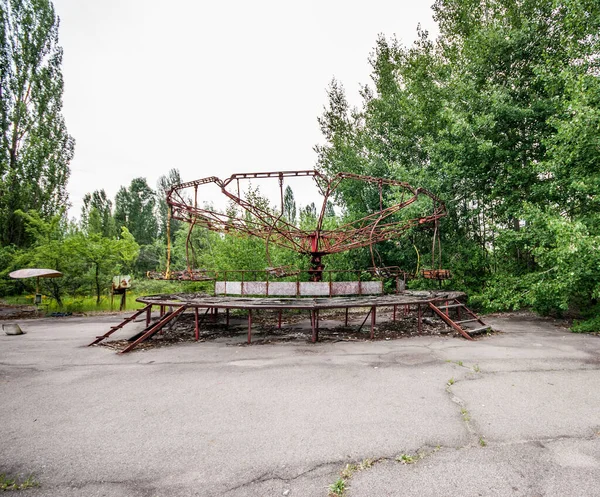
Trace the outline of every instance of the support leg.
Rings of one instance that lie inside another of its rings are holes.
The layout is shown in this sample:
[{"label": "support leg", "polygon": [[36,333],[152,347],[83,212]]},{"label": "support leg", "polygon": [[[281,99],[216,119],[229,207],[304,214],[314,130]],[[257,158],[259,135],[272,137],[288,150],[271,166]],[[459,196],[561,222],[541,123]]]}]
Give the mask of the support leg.
[{"label": "support leg", "polygon": [[282,322],[282,312],[283,311],[279,310],[278,315],[278,329],[281,330]]},{"label": "support leg", "polygon": [[374,305],[371,309],[371,326],[370,339],[373,340],[374,336],[374,329],[376,322],[376,308]]},{"label": "support leg", "polygon": [[198,308],[196,307],[194,308],[195,318],[195,341],[198,341],[199,339],[199,323]]},{"label": "support leg", "polygon": [[230,311],[228,307],[226,310],[226,327],[229,327],[230,321],[229,323],[230,317]]},{"label": "support leg", "polygon": [[312,335],[312,340],[311,338],[312,343],[315,343],[317,339],[316,322],[316,318],[314,309],[310,311],[311,315],[311,319]]},{"label": "support leg", "polygon": [[146,312],[146,327],[148,327],[150,323],[151,319],[152,306],[149,306]]},{"label": "support leg", "polygon": [[421,304],[418,304],[417,306],[418,318],[418,333],[421,334],[422,332],[422,313]]},{"label": "support leg", "polygon": [[396,319],[397,305],[394,305],[393,308],[393,320],[395,323]]},{"label": "support leg", "polygon": [[251,331],[252,321],[252,309],[249,309],[248,314],[248,330],[247,343],[250,344],[251,342],[252,335]]},{"label": "support leg", "polygon": [[345,327],[349,326],[348,325],[348,315],[349,311],[348,307],[346,307],[345,312]]}]

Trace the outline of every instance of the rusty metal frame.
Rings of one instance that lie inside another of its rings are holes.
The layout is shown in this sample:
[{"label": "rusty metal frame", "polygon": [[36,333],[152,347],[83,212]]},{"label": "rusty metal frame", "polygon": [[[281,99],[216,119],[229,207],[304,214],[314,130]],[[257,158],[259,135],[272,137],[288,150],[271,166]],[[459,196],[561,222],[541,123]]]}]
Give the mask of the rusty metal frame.
[{"label": "rusty metal frame", "polygon": [[[436,226],[439,219],[446,215],[445,204],[436,196],[424,188],[416,188],[403,181],[341,172],[329,178],[316,170],[238,173],[224,180],[212,176],[174,186],[167,194],[167,202],[171,218],[190,223],[190,232],[196,226],[217,232],[242,236],[249,235],[264,239],[267,245],[271,243],[311,257],[311,281],[321,281],[324,267],[321,261],[322,256],[368,246],[370,247],[374,266],[376,266],[373,250],[374,244],[399,237],[415,226],[433,222]],[[242,197],[239,186],[240,180],[261,179],[278,179],[281,190],[284,178],[312,177],[324,198],[314,230],[303,230],[287,221],[282,215],[284,205],[279,213],[254,205]],[[328,201],[335,193],[342,182],[348,180],[377,185],[380,199],[379,209],[359,219],[351,221],[333,230],[322,229]],[[207,207],[200,207],[198,201],[198,189],[211,184],[215,184],[231,202],[241,208],[242,217],[237,212],[223,213]],[[393,215],[417,201],[422,196],[429,198],[432,203],[431,213],[418,217],[401,220],[393,219]],[[409,198],[384,208],[383,186],[400,188]],[[188,261],[188,272],[183,275],[178,275],[178,279],[203,280],[203,274],[195,275]]]}]

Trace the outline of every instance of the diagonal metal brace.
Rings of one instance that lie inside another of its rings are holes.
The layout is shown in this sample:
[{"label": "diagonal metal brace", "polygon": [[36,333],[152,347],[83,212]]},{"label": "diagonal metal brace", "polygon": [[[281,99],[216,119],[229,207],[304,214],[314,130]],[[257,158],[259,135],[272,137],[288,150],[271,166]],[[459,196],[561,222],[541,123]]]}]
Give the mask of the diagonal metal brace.
[{"label": "diagonal metal brace", "polygon": [[137,317],[147,311],[153,306],[150,304],[137,311],[132,315],[116,326],[111,327],[108,332],[101,336],[97,336],[95,340],[87,346],[91,346],[96,344],[107,338],[112,334],[123,327],[130,322],[131,322]]},{"label": "diagonal metal brace", "polygon": [[119,354],[123,354],[130,351],[143,341],[144,341],[151,337],[159,331],[168,323],[178,316],[183,313],[187,306],[183,305],[171,313],[166,315],[147,331],[129,345],[126,348],[119,352]]}]

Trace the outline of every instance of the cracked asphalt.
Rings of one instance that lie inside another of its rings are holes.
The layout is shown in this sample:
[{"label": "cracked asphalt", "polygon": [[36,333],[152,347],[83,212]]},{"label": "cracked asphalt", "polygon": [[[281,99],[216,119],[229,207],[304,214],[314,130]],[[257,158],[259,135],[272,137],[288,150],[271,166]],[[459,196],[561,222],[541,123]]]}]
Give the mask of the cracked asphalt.
[{"label": "cracked asphalt", "polygon": [[[345,465],[373,458],[374,464],[347,479],[347,496],[600,496],[600,337],[573,334],[554,321],[523,315],[488,319],[502,333],[471,342],[452,336],[422,337],[378,342],[298,343],[238,346],[224,342],[188,343],[118,356],[109,348],[84,346],[121,319],[115,316],[28,320],[20,323],[26,335],[0,337],[0,473],[34,475],[41,487],[26,490],[28,496],[182,497],[187,496],[327,496],[327,486],[336,481]],[[411,465],[395,461],[402,453],[414,457]],[[131,329],[114,338],[131,336]]]}]

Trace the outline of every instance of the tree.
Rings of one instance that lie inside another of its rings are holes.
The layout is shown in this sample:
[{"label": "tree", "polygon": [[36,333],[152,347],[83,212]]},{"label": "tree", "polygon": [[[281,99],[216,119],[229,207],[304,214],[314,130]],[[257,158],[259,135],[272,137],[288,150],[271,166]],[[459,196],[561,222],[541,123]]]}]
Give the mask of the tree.
[{"label": "tree", "polygon": [[22,217],[27,234],[31,241],[31,246],[21,251],[12,262],[15,268],[32,267],[53,269],[64,273],[62,278],[42,279],[41,283],[43,290],[51,295],[61,307],[64,293],[75,293],[81,288],[85,280],[86,266],[83,260],[77,254],[77,233],[75,227],[67,221],[64,211],[63,211],[47,220],[35,211],[24,212],[17,210],[16,215]]},{"label": "tree", "polygon": [[81,225],[83,230],[89,234],[99,234],[105,237],[111,237],[115,235],[115,227],[112,212],[112,202],[107,196],[104,189],[85,194],[83,200],[83,204],[81,212]]},{"label": "tree", "polygon": [[140,245],[151,245],[156,238],[158,229],[155,213],[156,195],[154,191],[149,187],[145,178],[136,178],[131,181],[129,188],[121,187],[117,193],[115,199],[115,211],[114,215],[115,223],[118,228],[126,227]]},{"label": "tree", "polygon": [[59,21],[50,0],[0,0],[0,233],[0,243],[5,244],[15,244],[21,246],[27,242],[23,218],[14,213],[18,210],[36,210],[43,218],[49,218],[58,213],[67,201],[66,184],[70,173],[69,166],[74,150],[74,139],[68,134],[62,113],[63,80],[61,70],[63,50],[58,44],[58,33]]},{"label": "tree", "polygon": [[296,224],[297,212],[296,204],[293,191],[288,184],[284,192],[283,209],[283,216],[290,224],[294,225]]},{"label": "tree", "polygon": [[[179,170],[175,168],[173,168],[165,175],[160,176],[157,182],[158,208],[158,222],[159,238],[166,238],[166,230],[168,219],[168,206],[166,200],[167,195],[171,188],[176,185],[181,184],[182,182]],[[179,229],[179,221],[175,220],[171,220],[171,228],[173,234]]]},{"label": "tree", "polygon": [[74,250],[90,267],[89,271],[96,295],[96,303],[99,305],[103,288],[107,288],[112,276],[119,274],[123,269],[127,270],[132,267],[139,254],[139,246],[127,229],[123,226],[120,238],[113,238],[105,237],[98,233],[89,234],[79,233],[74,240]]},{"label": "tree", "polygon": [[[436,0],[433,8],[441,36],[433,42],[421,29],[411,48],[380,36],[370,59],[373,83],[362,88],[363,106],[351,109],[341,84],[334,80],[329,89],[329,102],[319,120],[326,143],[316,147],[319,168],[331,174],[341,171],[396,178],[430,189],[446,202],[449,215],[442,220],[445,260],[455,275],[454,287],[488,293],[504,285],[496,295],[509,301],[525,293],[533,299],[525,303],[545,312],[562,311],[575,300],[593,300],[598,276],[575,267],[577,257],[567,258],[559,246],[571,235],[579,237],[576,247],[591,247],[600,233],[598,164],[600,136],[600,3],[587,0]],[[346,215],[369,212],[373,207],[373,194],[364,186],[348,184],[338,190]],[[571,290],[557,280],[572,281],[578,273],[591,276],[583,292]],[[424,229],[409,234],[423,257],[428,252]],[[553,268],[553,261],[567,261],[569,279]],[[384,260],[405,258],[390,246],[382,255]],[[581,266],[591,268],[596,261],[587,257]]]}]

